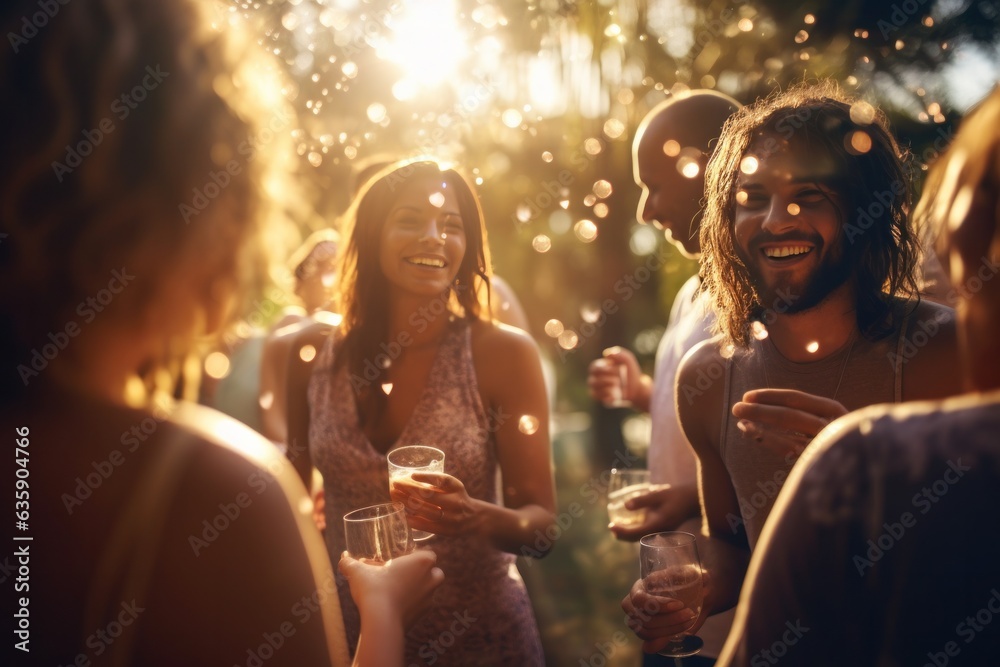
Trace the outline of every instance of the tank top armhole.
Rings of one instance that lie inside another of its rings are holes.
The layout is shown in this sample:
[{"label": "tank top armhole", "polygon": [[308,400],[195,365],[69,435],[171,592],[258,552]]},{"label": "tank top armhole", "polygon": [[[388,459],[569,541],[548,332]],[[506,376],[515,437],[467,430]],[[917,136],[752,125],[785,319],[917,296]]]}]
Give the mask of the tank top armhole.
[{"label": "tank top armhole", "polygon": [[728,424],[731,413],[730,401],[731,381],[734,356],[725,360],[724,385],[723,390],[722,413],[722,417],[717,445],[721,460],[725,460],[725,448],[728,430]]},{"label": "tank top armhole", "polygon": [[902,321],[897,339],[894,367],[894,403],[902,403],[902,379],[905,364],[902,362],[903,356],[903,344],[905,341],[911,319],[916,310],[915,308],[912,312],[906,313]]}]

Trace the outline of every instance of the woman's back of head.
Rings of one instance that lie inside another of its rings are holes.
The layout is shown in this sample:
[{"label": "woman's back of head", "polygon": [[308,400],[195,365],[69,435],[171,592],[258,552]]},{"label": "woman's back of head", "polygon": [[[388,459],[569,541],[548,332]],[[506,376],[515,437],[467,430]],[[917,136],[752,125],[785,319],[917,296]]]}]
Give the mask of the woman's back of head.
[{"label": "woman's back of head", "polygon": [[[0,342],[6,370],[2,382],[7,396],[35,381],[55,355],[72,359],[74,353],[45,347],[61,334],[87,329],[98,316],[103,329],[113,325],[137,327],[156,309],[174,308],[172,321],[189,324],[197,307],[210,309],[249,257],[240,251],[267,205],[260,195],[264,169],[288,167],[287,162],[259,154],[277,151],[284,142],[257,140],[276,119],[290,120],[260,103],[269,97],[254,88],[260,63],[230,28],[216,30],[202,3],[191,1],[161,3],[132,0],[85,0],[52,4],[50,17],[37,2],[19,1],[4,4],[0,24],[13,43],[0,54],[0,88],[9,102],[0,107],[0,132],[5,149],[0,157],[0,306]],[[193,266],[199,275],[187,277],[194,294],[178,303],[164,304],[164,287]],[[162,332],[164,338],[191,335],[182,330]]]}]

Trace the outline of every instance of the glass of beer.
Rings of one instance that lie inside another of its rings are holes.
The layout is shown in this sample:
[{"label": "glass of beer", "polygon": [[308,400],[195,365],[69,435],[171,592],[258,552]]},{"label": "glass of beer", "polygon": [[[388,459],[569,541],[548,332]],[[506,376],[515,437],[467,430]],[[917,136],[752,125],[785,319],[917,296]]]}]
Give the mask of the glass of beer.
[{"label": "glass of beer", "polygon": [[[412,485],[421,486],[421,484],[411,479],[413,472],[444,472],[445,453],[439,449],[432,447],[420,445],[414,445],[397,448],[388,452],[387,456],[390,490],[394,484],[405,483]],[[428,539],[434,534],[420,530],[412,530],[413,540],[420,541]]]}]

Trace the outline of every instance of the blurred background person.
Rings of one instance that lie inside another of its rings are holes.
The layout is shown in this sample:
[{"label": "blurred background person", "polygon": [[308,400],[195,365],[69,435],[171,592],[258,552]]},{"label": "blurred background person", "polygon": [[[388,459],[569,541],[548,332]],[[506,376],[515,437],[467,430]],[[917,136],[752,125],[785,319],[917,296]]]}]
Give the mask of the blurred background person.
[{"label": "blurred background person", "polygon": [[[700,528],[700,506],[698,501],[696,457],[681,429],[676,411],[675,378],[681,358],[695,345],[710,338],[713,315],[697,274],[686,281],[675,297],[669,320],[657,350],[654,377],[643,374],[633,353],[623,348],[612,348],[589,366],[588,387],[593,398],[609,405],[616,397],[628,401],[636,409],[650,412],[652,423],[647,465],[653,487],[650,492],[630,500],[626,505],[631,510],[645,511],[645,519],[637,526],[609,526],[617,538],[634,542],[646,534],[679,529],[697,532]],[[664,230],[667,240],[685,256],[696,260],[700,254],[699,229],[701,221],[705,166],[724,123],[740,106],[738,102],[716,91],[697,90],[671,98],[652,108],[639,125],[633,144],[633,175],[642,192],[637,211],[638,219]],[[729,628],[731,613],[708,621],[699,634],[706,642],[701,655],[683,660],[684,664],[706,663],[718,655]],[[666,661],[667,657],[645,654],[646,665]],[[694,159],[698,172],[691,178],[682,169]]]},{"label": "blurred background person", "polygon": [[298,333],[317,318],[338,322],[337,316],[331,311],[336,279],[336,255],[339,236],[335,230],[327,229],[312,233],[288,262],[293,266],[294,292],[302,307],[287,308],[284,314],[270,329],[264,343],[259,371],[260,375],[258,401],[261,417],[262,433],[283,448],[287,446],[287,419],[286,410],[287,366],[291,342]]}]

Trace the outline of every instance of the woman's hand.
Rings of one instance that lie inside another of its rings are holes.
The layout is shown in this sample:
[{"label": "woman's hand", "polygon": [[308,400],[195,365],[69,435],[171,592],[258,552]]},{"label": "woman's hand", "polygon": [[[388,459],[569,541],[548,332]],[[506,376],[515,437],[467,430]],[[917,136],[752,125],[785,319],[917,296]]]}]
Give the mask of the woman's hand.
[{"label": "woman's hand", "polygon": [[429,472],[414,472],[411,478],[396,478],[389,489],[392,500],[404,503],[408,516],[408,521],[413,529],[425,531],[441,535],[465,535],[478,531],[480,527],[479,501],[470,497],[463,483],[455,477],[445,473]]},{"label": "woman's hand", "polygon": [[339,564],[339,569],[348,580],[352,597],[361,612],[362,619],[371,616],[379,617],[385,614],[395,614],[404,626],[409,626],[428,603],[435,588],[443,582],[444,575],[441,569],[435,566],[436,554],[428,549],[418,549],[409,554],[392,559],[384,563],[354,559],[345,550]]}]

